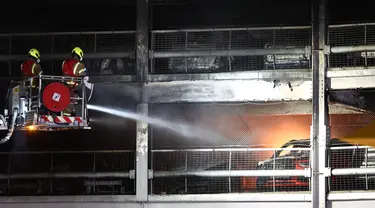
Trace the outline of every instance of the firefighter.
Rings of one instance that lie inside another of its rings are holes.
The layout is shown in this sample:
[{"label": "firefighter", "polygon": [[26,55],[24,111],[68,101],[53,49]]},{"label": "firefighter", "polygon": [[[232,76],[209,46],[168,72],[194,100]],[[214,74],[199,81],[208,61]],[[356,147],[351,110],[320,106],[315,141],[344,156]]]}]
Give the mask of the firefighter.
[{"label": "firefighter", "polygon": [[[85,77],[86,75],[86,70],[83,61],[83,50],[79,47],[75,47],[71,52],[71,58],[66,59],[62,64],[62,70],[63,76],[74,77]],[[77,97],[79,93],[81,86],[78,86],[78,82],[70,81],[66,83],[70,88],[71,90],[71,96],[73,97]],[[71,115],[75,114],[75,109],[74,105],[70,105],[69,108],[63,111],[63,114],[68,116]]]},{"label": "firefighter", "polygon": [[76,77],[82,77],[86,75],[85,71],[85,67],[83,62],[83,51],[80,47],[76,47],[72,50],[71,54],[71,58],[66,59],[63,63],[62,66],[62,68],[63,76]]},{"label": "firefighter", "polygon": [[[28,56],[29,58],[21,64],[21,71],[24,78],[24,79],[28,79],[42,74],[42,69],[40,63],[40,53],[37,49],[33,48],[29,50]],[[34,88],[36,83],[33,79],[32,81]]]},{"label": "firefighter", "polygon": [[[38,80],[32,77],[34,77],[42,74],[42,69],[40,63],[40,53],[36,48],[32,48],[28,53],[28,59],[24,61],[21,65],[21,72],[24,80],[31,79],[30,86],[33,88],[36,88],[38,84]],[[25,86],[24,85],[20,85],[20,93],[21,97],[26,97],[27,94],[25,90]],[[33,95],[34,93],[35,89],[31,91]],[[28,84],[26,81],[25,85],[27,86]],[[28,89],[27,92],[31,92]]]}]

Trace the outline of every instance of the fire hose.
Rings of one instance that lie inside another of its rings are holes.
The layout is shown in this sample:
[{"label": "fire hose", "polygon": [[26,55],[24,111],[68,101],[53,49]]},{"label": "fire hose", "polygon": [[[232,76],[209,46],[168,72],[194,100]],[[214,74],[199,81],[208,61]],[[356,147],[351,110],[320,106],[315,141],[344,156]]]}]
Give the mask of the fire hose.
[{"label": "fire hose", "polygon": [[[8,129],[8,132],[5,137],[1,138],[0,140],[0,144],[4,144],[4,143],[8,142],[13,134],[14,130],[17,117],[18,113],[18,109],[16,108],[13,109],[12,119]],[[2,117],[1,119],[5,118],[1,115]]]},{"label": "fire hose", "polygon": [[88,98],[87,101],[87,102],[90,101],[91,97],[92,97],[94,88],[94,84],[88,82],[89,78],[90,77],[86,76],[83,81],[86,88],[87,87],[89,90],[90,88],[90,93]]},{"label": "fire hose", "polygon": [[91,87],[90,95],[89,96],[87,102],[90,101],[91,97],[92,97],[94,88],[94,84],[92,84]]}]

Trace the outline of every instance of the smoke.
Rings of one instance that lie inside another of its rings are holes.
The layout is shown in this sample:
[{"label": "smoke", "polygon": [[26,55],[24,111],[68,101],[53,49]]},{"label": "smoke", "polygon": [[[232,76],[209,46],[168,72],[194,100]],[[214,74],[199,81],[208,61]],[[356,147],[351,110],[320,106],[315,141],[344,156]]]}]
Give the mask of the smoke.
[{"label": "smoke", "polygon": [[[190,147],[190,148],[206,146],[241,146],[248,145],[248,141],[251,136],[251,132],[246,123],[242,121],[241,115],[246,111],[242,106],[237,106],[206,104],[180,104],[176,105],[164,104],[158,104],[156,105],[152,105],[149,112],[150,116],[174,123],[183,123],[192,126],[197,126],[203,129],[209,129],[225,138],[225,143],[220,138],[211,136],[210,143],[196,143],[186,142],[183,140],[179,139],[179,135],[173,132],[160,128],[156,126],[152,126],[152,132],[153,148],[185,148]],[[233,117],[236,119],[227,119]]]}]

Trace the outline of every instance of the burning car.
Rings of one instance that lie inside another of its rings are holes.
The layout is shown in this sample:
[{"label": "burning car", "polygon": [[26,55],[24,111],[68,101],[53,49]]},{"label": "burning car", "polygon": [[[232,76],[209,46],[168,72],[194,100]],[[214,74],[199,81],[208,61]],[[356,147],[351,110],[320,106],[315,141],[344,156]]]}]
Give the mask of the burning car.
[{"label": "burning car", "polygon": [[[285,148],[285,150],[276,151],[270,158],[258,163],[257,169],[262,170],[301,170],[310,167],[310,151],[301,148],[310,148],[310,142],[309,138],[304,140],[292,140],[284,144],[281,148]],[[297,176],[293,177],[258,177],[256,181],[256,186],[257,190],[265,191],[266,190],[297,191],[309,190],[309,178]],[[339,149],[331,150],[329,154],[330,158],[329,163],[330,168],[360,168],[365,158],[365,149],[359,149],[355,148],[353,149]],[[354,183],[355,179],[353,176],[331,176],[331,188],[339,185],[343,187],[348,187],[353,188],[352,184],[346,184],[349,183]],[[353,145],[335,138],[330,140],[330,146],[338,147],[353,146]],[[296,150],[291,149],[296,147]]]}]

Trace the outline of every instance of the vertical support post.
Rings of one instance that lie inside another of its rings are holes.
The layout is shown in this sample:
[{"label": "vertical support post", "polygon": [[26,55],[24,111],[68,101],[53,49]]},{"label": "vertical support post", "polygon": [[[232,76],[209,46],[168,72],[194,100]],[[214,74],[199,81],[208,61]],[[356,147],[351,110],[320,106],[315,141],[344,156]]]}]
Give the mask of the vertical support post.
[{"label": "vertical support post", "polygon": [[[367,45],[367,24],[365,24],[364,29],[364,45]],[[368,53],[369,52],[365,51],[365,65],[367,68],[368,64]]]},{"label": "vertical support post", "polygon": [[[189,34],[186,30],[185,35],[185,50],[189,49],[188,48],[188,34]],[[185,57],[185,71],[187,74],[188,70],[188,57]]]},{"label": "vertical support post", "polygon": [[[144,116],[148,116],[148,105],[145,99],[144,85],[148,80],[149,56],[148,57],[149,45],[149,7],[148,0],[137,0],[137,22],[136,45],[136,56],[137,76],[138,80],[141,84],[142,90],[141,102],[137,106],[137,113]],[[148,144],[149,140],[148,135],[148,123],[141,121],[137,121],[136,128],[136,188],[136,200],[140,202],[146,202],[148,198]]]},{"label": "vertical support post", "polygon": [[[230,172],[232,169],[232,151],[229,151],[229,161],[228,168]],[[229,177],[228,180],[228,190],[230,194],[232,192],[231,187],[231,183],[232,185],[231,181],[231,177]]]},{"label": "vertical support post", "polygon": [[[229,33],[229,39],[228,46],[228,50],[231,50],[232,46],[231,47],[232,41],[232,30],[230,30]],[[232,59],[231,61],[232,57],[230,56],[228,56],[228,62],[229,72],[233,71],[232,70]]]},{"label": "vertical support post", "polygon": [[[136,128],[136,183],[136,197],[137,201],[143,202],[147,201],[148,197],[148,123],[141,121],[137,121]],[[137,113],[144,116],[148,116],[148,104],[143,103],[137,105]]]},{"label": "vertical support post", "polygon": [[312,13],[313,26],[312,29],[312,45],[313,51],[312,55],[313,79],[313,105],[311,146],[312,146],[311,160],[312,176],[311,180],[312,202],[312,208],[323,208],[327,207],[327,175],[325,174],[327,171],[327,141],[331,138],[327,137],[328,115],[328,103],[326,87],[326,79],[327,65],[325,51],[327,36],[326,7],[326,0],[313,0]]},{"label": "vertical support post", "polygon": [[[8,54],[11,55],[12,53],[12,36],[9,36],[8,50]],[[12,75],[12,71],[11,60],[9,60],[8,63],[8,76],[11,77]]]},{"label": "vertical support post", "polygon": [[95,54],[97,51],[97,35],[95,32],[94,37],[94,50],[93,48]]},{"label": "vertical support post", "polygon": [[[185,171],[189,170],[188,169],[188,151],[186,151],[185,154]],[[185,187],[185,194],[189,193],[188,192],[188,183],[186,175],[184,179],[185,185],[184,189]]]},{"label": "vertical support post", "polygon": [[[55,39],[54,35],[51,35],[51,54],[53,54],[55,50],[54,48],[56,47],[54,45]],[[53,63],[56,61],[52,61],[51,64],[51,68],[52,74],[55,74],[54,71],[55,70],[54,67],[55,64]]]},{"label": "vertical support post", "polygon": [[[51,153],[50,168],[50,174],[54,173],[53,172],[54,166],[53,167],[54,161],[54,155],[55,154]],[[53,192],[53,180],[51,177],[50,182],[50,193],[52,196]]]},{"label": "vertical support post", "polygon": [[83,120],[86,120],[87,116],[87,110],[86,106],[87,106],[86,100],[87,102],[86,93],[86,87],[84,83],[84,78],[82,78],[81,83],[82,87],[81,92],[82,90],[82,94],[81,97],[82,95],[81,102],[82,100],[81,106],[82,104],[81,109],[81,115]]},{"label": "vertical support post", "polygon": [[149,37],[148,39],[149,31],[148,15],[149,9],[148,0],[137,0],[137,23],[136,46],[137,75],[140,82],[145,82],[147,81],[148,73],[148,65],[149,59],[148,55],[149,43]]}]

